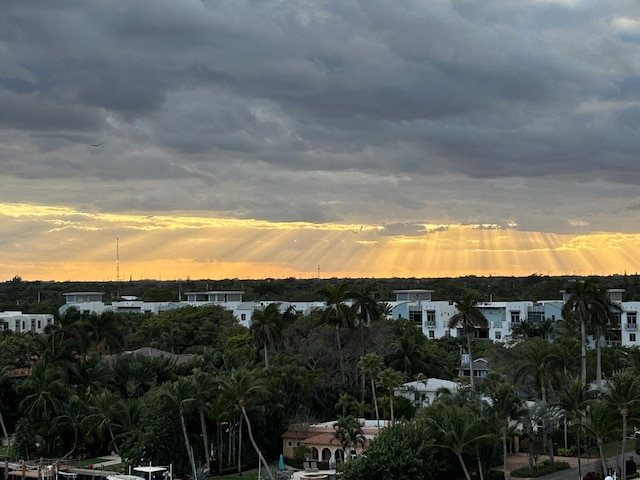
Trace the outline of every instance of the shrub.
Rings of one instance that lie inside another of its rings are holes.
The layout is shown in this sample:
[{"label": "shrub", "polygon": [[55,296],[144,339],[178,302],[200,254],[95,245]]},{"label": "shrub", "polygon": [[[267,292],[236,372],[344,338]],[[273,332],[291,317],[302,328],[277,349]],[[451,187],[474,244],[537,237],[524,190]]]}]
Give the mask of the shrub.
[{"label": "shrub", "polygon": [[601,473],[593,471],[589,471],[591,472],[587,472],[583,477],[583,480],[603,480],[603,476]]},{"label": "shrub", "polygon": [[576,456],[577,450],[576,446],[574,445],[569,448],[558,448],[557,451],[557,455],[562,456]]}]

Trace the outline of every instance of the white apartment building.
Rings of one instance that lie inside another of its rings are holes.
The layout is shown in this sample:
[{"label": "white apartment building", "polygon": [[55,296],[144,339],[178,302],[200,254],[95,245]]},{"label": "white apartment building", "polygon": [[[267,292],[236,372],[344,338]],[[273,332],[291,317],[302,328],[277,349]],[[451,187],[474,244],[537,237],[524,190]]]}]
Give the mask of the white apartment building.
[{"label": "white apartment building", "polygon": [[54,325],[54,316],[50,314],[31,314],[23,313],[20,311],[5,311],[0,313],[0,328],[3,330],[10,330],[17,333],[43,333],[47,325]]},{"label": "white apartment building", "polygon": [[[62,315],[71,306],[83,313],[101,313],[106,311],[150,313],[156,314],[173,309],[188,306],[219,305],[231,311],[242,325],[249,328],[254,311],[262,309],[271,303],[279,303],[282,313],[291,307],[296,313],[307,315],[313,311],[325,309],[326,305],[323,301],[306,302],[244,301],[242,291],[206,291],[184,293],[185,300],[176,302],[146,302],[135,299],[126,299],[105,303],[101,292],[73,292],[64,294],[66,303],[58,310]],[[454,301],[432,300],[432,290],[421,289],[395,290],[395,301],[387,302],[391,308],[390,317],[394,319],[403,318],[411,320],[428,339],[436,339],[448,336],[458,337],[464,334],[461,328],[449,328],[450,318],[457,313]],[[476,305],[483,313],[489,322],[488,327],[484,329],[476,329],[475,337],[501,342],[509,340],[513,327],[518,323],[526,320],[535,324],[547,318],[553,321],[561,319],[561,309],[568,296],[567,292],[562,292],[563,300],[494,302],[481,302]],[[640,310],[640,302],[622,302],[623,289],[613,289],[608,291],[609,299],[620,306],[620,311],[615,313],[609,329],[613,333],[606,339],[606,344],[627,346],[640,345],[640,338],[638,334],[637,317]]]},{"label": "white apartment building", "polygon": [[158,314],[164,311],[190,306],[219,305],[231,311],[241,324],[248,328],[254,311],[265,307],[271,303],[279,303],[282,313],[291,307],[298,314],[308,314],[315,309],[324,309],[326,305],[324,302],[283,302],[261,301],[243,301],[243,291],[207,291],[203,292],[184,292],[185,300],[177,302],[146,302],[135,299],[126,299],[110,302],[104,302],[102,292],[72,292],[64,294],[65,304],[60,307],[59,312],[61,316],[69,308],[74,308],[84,314],[94,313],[99,314],[109,311],[116,312],[125,312]]}]

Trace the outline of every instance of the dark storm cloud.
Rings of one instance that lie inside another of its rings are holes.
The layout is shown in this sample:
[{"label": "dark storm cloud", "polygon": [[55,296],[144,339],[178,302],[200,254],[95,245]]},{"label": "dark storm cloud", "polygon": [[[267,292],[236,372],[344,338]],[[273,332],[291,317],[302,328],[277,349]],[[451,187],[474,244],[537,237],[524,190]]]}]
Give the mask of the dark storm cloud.
[{"label": "dark storm cloud", "polygon": [[[543,224],[539,203],[568,204],[578,197],[587,202],[583,210],[567,206],[566,215],[578,220],[619,193],[621,185],[638,183],[637,154],[640,149],[640,64],[640,5],[634,0],[607,3],[590,0],[431,0],[346,2],[314,0],[232,1],[159,0],[86,2],[5,1],[0,16],[0,174],[23,179],[94,179],[101,182],[138,181],[148,192],[123,191],[124,200],[98,203],[126,206],[128,198],[140,208],[199,209],[230,212],[238,217],[283,220],[333,221],[358,216],[375,224],[412,225],[417,217],[434,224],[451,219],[502,225],[520,215],[519,225]],[[165,202],[159,195],[165,184],[170,181],[172,194]],[[528,180],[515,194],[503,186],[520,184],[522,177]],[[611,186],[586,192],[589,181]],[[89,201],[69,193],[69,204]],[[568,225],[560,212],[553,225]]]}]

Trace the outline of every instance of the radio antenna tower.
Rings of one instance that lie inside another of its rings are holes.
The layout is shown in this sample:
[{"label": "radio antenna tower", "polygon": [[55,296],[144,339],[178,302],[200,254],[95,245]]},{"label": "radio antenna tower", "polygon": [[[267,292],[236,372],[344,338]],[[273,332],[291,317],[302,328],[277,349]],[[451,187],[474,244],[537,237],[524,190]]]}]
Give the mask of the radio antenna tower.
[{"label": "radio antenna tower", "polygon": [[119,274],[119,262],[120,264],[119,257],[119,236],[116,236],[116,281],[118,282],[120,281]]}]

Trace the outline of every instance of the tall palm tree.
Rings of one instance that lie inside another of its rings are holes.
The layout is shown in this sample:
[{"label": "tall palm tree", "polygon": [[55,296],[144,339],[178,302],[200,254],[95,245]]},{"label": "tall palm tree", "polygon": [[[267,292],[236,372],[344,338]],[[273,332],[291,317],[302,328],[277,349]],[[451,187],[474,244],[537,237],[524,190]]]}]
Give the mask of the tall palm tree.
[{"label": "tall palm tree", "polygon": [[341,328],[351,328],[353,324],[353,311],[347,302],[350,294],[348,289],[349,287],[349,282],[343,282],[338,285],[327,284],[325,288],[316,292],[325,299],[326,307],[322,313],[322,320],[335,326],[336,346],[338,352],[341,380],[343,385],[345,382],[345,370],[340,331]]},{"label": "tall palm tree", "polygon": [[239,410],[246,424],[250,440],[259,459],[270,479],[273,480],[273,475],[262,453],[254,439],[250,420],[247,409],[251,404],[267,394],[267,390],[263,380],[251,371],[243,367],[232,371],[229,375],[224,375],[218,378],[219,397],[221,401]]},{"label": "tall palm tree", "polygon": [[365,353],[365,328],[370,326],[372,322],[377,321],[382,316],[382,310],[380,305],[375,298],[376,290],[374,285],[369,285],[363,289],[350,292],[347,294],[353,301],[352,307],[359,331],[360,335],[360,354],[362,357]]},{"label": "tall palm tree", "polygon": [[487,394],[491,400],[490,408],[493,413],[496,423],[500,430],[500,434],[502,442],[503,464],[503,474],[505,480],[509,480],[509,473],[507,469],[507,436],[512,420],[516,419],[523,413],[522,400],[518,395],[513,384],[505,382],[500,382],[488,391]]},{"label": "tall palm tree", "polygon": [[[640,402],[640,381],[631,368],[615,371],[609,380],[609,388],[604,397],[609,406],[616,409],[620,415],[622,423],[622,429],[621,452],[623,456],[626,455],[626,445],[628,426],[628,419],[631,412]],[[621,478],[626,479],[626,462],[622,460],[621,465],[622,471]]]},{"label": "tall palm tree", "polygon": [[616,430],[611,422],[610,413],[610,408],[605,399],[599,398],[588,404],[586,408],[582,424],[596,441],[602,470],[603,472],[607,472],[606,459],[603,448],[605,440]]},{"label": "tall palm tree", "polygon": [[283,323],[283,317],[279,309],[280,303],[270,303],[261,310],[255,310],[252,316],[252,321],[250,326],[250,330],[257,347],[263,349],[264,353],[265,368],[269,369],[269,357],[268,353],[270,348],[282,337]]},{"label": "tall palm tree", "polygon": [[210,471],[210,467],[211,463],[208,436],[206,421],[206,411],[207,405],[211,403],[214,390],[214,384],[213,377],[206,372],[200,369],[194,369],[193,374],[195,407],[199,413],[201,430],[205,459],[205,467],[206,471]]},{"label": "tall palm tree", "polygon": [[70,451],[64,455],[63,459],[71,456],[75,450],[78,442],[79,436],[82,426],[82,422],[87,413],[87,407],[84,401],[74,394],[69,399],[60,415],[56,416],[53,420],[53,426],[56,428],[64,428],[73,430],[74,438],[72,446]]},{"label": "tall palm tree", "polygon": [[[7,458],[8,457],[11,445],[11,442],[2,413],[2,405],[0,405],[0,427],[4,436],[7,447],[6,454]],[[4,363],[0,362],[0,388],[3,388],[3,382],[1,382],[5,380],[6,371],[7,373],[10,369]]]},{"label": "tall palm tree", "polygon": [[386,389],[389,397],[390,411],[390,419],[392,424],[395,423],[394,408],[394,404],[395,388],[401,385],[404,379],[403,374],[391,368],[388,368],[379,373],[379,382],[382,387]]},{"label": "tall palm tree", "polygon": [[611,302],[607,294],[602,295],[603,308],[595,310],[591,317],[589,326],[593,335],[596,352],[596,387],[598,392],[602,392],[602,341],[605,337],[607,331],[614,322],[616,312],[621,312],[622,310],[618,304]]},{"label": "tall palm tree", "polygon": [[585,408],[589,399],[589,391],[580,378],[574,378],[568,380],[559,392],[555,405],[564,411],[566,417],[577,425],[576,434],[577,452],[579,475],[580,479],[582,477],[581,472],[582,467],[581,462],[581,423],[584,413]]},{"label": "tall palm tree", "polygon": [[589,278],[583,281],[576,281],[566,289],[570,294],[562,308],[562,315],[564,319],[573,318],[580,324],[581,350],[581,382],[586,386],[586,327],[591,322],[593,317],[605,317],[608,313],[608,302],[606,296],[600,291],[596,278]]},{"label": "tall palm tree", "polygon": [[191,377],[180,377],[178,380],[167,386],[167,389],[162,391],[161,395],[170,401],[177,408],[184,440],[190,464],[192,469],[193,479],[197,479],[197,470],[194,455],[190,443],[186,427],[185,416],[189,411],[189,405],[195,402],[194,394],[195,386]]},{"label": "tall palm tree", "polygon": [[377,424],[378,428],[380,427],[380,419],[375,384],[375,380],[379,372],[383,369],[384,361],[378,354],[371,353],[361,357],[359,364],[360,369],[369,377]]},{"label": "tall palm tree", "polygon": [[476,305],[478,300],[471,292],[465,292],[456,304],[457,313],[450,317],[448,328],[456,328],[459,324],[465,333],[467,338],[467,346],[469,358],[470,376],[470,385],[473,392],[475,389],[472,348],[472,341],[476,328],[486,328],[488,325],[488,320],[482,312]]}]

